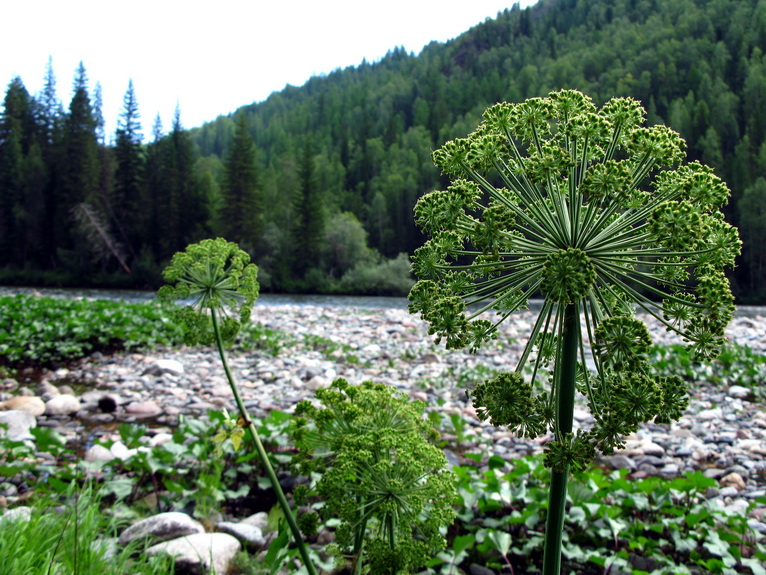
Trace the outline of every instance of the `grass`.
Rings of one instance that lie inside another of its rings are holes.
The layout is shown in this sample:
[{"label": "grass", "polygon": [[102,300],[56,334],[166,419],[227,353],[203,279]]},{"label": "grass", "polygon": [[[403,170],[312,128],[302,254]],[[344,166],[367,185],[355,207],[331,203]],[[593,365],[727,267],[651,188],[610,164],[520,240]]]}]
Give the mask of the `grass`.
[{"label": "grass", "polygon": [[0,517],[0,574],[7,575],[123,575],[129,573],[136,575],[165,575],[172,572],[172,559],[168,557],[147,557],[140,553],[136,543],[120,548],[109,546],[109,537],[115,537],[122,521],[105,511],[100,498],[92,488],[86,486],[78,493],[71,488],[62,506],[54,499],[40,498],[30,509],[29,518],[12,519]]}]

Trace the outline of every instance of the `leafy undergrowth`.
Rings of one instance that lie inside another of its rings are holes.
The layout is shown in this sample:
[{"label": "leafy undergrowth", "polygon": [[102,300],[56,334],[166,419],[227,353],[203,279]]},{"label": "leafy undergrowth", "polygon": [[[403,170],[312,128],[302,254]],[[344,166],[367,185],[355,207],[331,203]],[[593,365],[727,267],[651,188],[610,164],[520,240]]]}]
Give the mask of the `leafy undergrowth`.
[{"label": "leafy undergrowth", "polygon": [[[563,548],[564,566],[561,573],[594,574],[625,572],[635,575],[734,573],[766,574],[762,566],[766,556],[763,538],[748,526],[746,516],[705,497],[706,490],[718,483],[698,472],[669,480],[656,477],[633,479],[624,470],[609,472],[595,468],[574,476],[568,487],[568,516]],[[535,573],[535,566],[541,564],[542,538],[547,501],[548,472],[538,458],[529,457],[514,461],[510,468],[500,457],[490,457],[483,472],[473,467],[455,467],[462,504],[451,551],[433,560],[434,566],[475,562],[515,573]],[[751,507],[766,503],[762,498]]]},{"label": "leafy undergrowth", "polygon": [[650,353],[650,362],[656,375],[665,376],[678,375],[695,384],[710,384],[723,388],[733,385],[745,387],[751,391],[751,400],[766,401],[766,355],[760,354],[748,347],[728,342],[722,349],[718,358],[713,361],[705,363],[695,362],[687,349],[681,345],[654,345]]},{"label": "leafy undergrowth", "polygon": [[176,344],[181,341],[181,330],[169,320],[168,315],[158,303],[132,303],[98,300],[58,299],[26,295],[0,297],[0,362],[9,365],[49,365],[79,359],[98,351],[104,353],[128,350],[143,349]]},{"label": "leafy undergrowth", "polygon": [[[732,512],[715,499],[706,499],[706,491],[718,484],[698,472],[670,480],[654,477],[638,479],[621,472],[593,468],[574,477],[568,488],[568,520],[564,536],[564,573],[581,575],[626,574],[636,575],[717,574],[730,575],[739,574],[766,575],[766,544],[763,537],[748,526],[749,511],[766,504],[766,498],[755,499],[747,512]],[[99,465],[83,463],[52,429],[36,428],[37,451],[47,451],[52,456],[38,459],[27,444],[0,439],[0,475],[20,486],[35,486],[30,499],[55,497],[68,491],[72,481],[86,475],[97,482],[105,505],[114,512],[133,517],[169,510],[186,510],[209,524],[218,511],[238,519],[259,511],[269,511],[278,525],[274,496],[251,453],[235,451],[230,441],[221,441],[229,419],[225,412],[211,412],[203,419],[182,418],[170,441],[149,449],[148,440],[152,432],[144,427],[124,424],[120,429],[121,440],[135,452],[129,458]],[[467,573],[472,564],[485,566],[497,573],[534,574],[541,561],[549,473],[538,458],[526,457],[509,463],[499,457],[468,453],[465,465],[454,467],[458,520],[447,530],[448,548],[434,558],[422,573],[445,574]],[[289,464],[293,450],[287,431],[292,417],[274,411],[258,425],[286,489],[308,480],[291,475]],[[268,573],[265,554],[243,556],[239,573]],[[333,560],[324,554],[328,570]],[[292,549],[279,558],[290,557]]]}]

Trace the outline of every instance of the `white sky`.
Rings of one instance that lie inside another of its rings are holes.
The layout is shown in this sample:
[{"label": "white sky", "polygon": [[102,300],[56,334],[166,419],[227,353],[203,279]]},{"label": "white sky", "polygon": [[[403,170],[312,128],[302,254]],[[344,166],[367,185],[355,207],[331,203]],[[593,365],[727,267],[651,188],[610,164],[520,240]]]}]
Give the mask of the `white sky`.
[{"label": "white sky", "polygon": [[[18,75],[32,96],[41,91],[50,56],[57,81],[57,93],[65,108],[69,105],[75,70],[82,60],[88,76],[91,98],[97,81],[101,83],[108,141],[112,138],[129,79],[133,81],[146,138],[159,112],[166,132],[170,128],[177,103],[180,108],[182,124],[189,129],[253,102],[261,101],[288,85],[301,86],[312,76],[329,73],[336,69],[378,60],[397,45],[417,54],[428,42],[449,40],[513,4],[517,0],[473,0],[453,3],[442,0],[391,0],[373,3],[356,0],[221,0],[211,2],[168,0],[25,0],[12,3],[3,10],[3,30],[0,36],[0,108],[8,83]],[[523,9],[537,0],[520,0]]]}]

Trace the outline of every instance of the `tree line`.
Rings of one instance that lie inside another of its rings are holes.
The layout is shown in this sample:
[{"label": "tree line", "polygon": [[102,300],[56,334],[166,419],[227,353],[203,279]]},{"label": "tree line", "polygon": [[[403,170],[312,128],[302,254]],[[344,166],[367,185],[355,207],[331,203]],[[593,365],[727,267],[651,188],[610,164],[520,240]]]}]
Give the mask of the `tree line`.
[{"label": "tree line", "polygon": [[[648,123],[664,123],[679,131],[686,141],[688,157],[711,165],[733,190],[725,217],[740,229],[745,249],[731,280],[740,303],[766,302],[766,225],[766,73],[766,7],[761,0],[544,0],[522,11],[517,4],[446,43],[431,42],[418,56],[397,47],[382,59],[316,77],[198,128],[183,130],[178,113],[169,134],[156,124],[148,143],[139,135],[135,93],[129,88],[114,141],[106,145],[97,92],[90,96],[83,69],[68,109],[62,109],[53,89],[52,71],[41,95],[28,96],[19,78],[9,84],[0,125],[0,266],[6,274],[36,271],[150,284],[172,252],[204,236],[221,235],[242,244],[259,264],[266,289],[290,291],[403,291],[408,284],[406,257],[424,241],[413,222],[412,208],[421,194],[447,185],[431,163],[430,153],[449,139],[465,136],[477,126],[484,108],[498,101],[518,101],[566,88],[582,90],[600,104],[615,96],[635,96],[648,111]],[[132,273],[126,274],[117,253]]]},{"label": "tree line", "polygon": [[160,271],[176,251],[205,237],[222,236],[237,242],[263,265],[261,277],[264,287],[285,291],[308,291],[405,294],[411,283],[406,255],[388,261],[368,245],[366,230],[350,212],[327,212],[316,175],[316,159],[309,138],[292,160],[291,185],[281,200],[289,221],[281,221],[284,242],[275,248],[263,231],[271,212],[266,207],[256,149],[244,113],[238,116],[227,154],[221,160],[201,156],[188,130],[183,127],[178,109],[169,132],[165,133],[157,115],[149,142],[144,142],[136,93],[131,81],[127,89],[115,133],[107,145],[101,106],[100,85],[91,93],[83,64],[76,71],[70,105],[65,109],[56,94],[56,79],[50,62],[42,92],[32,97],[19,77],[13,78],[6,91],[0,123],[0,278],[3,282],[86,286],[155,287],[161,283]]}]

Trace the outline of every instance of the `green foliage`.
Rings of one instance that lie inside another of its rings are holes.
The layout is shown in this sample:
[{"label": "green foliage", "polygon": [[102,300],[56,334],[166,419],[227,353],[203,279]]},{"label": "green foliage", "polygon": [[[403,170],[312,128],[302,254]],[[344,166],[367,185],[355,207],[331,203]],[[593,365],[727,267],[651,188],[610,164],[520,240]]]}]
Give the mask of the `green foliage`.
[{"label": "green foliage", "polygon": [[766,356],[755,352],[751,348],[727,342],[722,349],[718,357],[711,362],[705,363],[697,362],[684,347],[679,345],[663,346],[653,346],[648,355],[653,374],[665,377],[680,377],[692,383],[700,385],[710,384],[724,388],[733,385],[741,386],[751,390],[752,398],[761,401],[766,400],[766,391],[763,384],[766,379]]},{"label": "green foliage", "polygon": [[299,451],[294,463],[299,472],[306,475],[321,474],[314,487],[323,504],[322,515],[340,520],[336,536],[340,553],[351,561],[355,573],[409,573],[425,564],[429,557],[443,549],[445,544],[441,529],[450,525],[454,518],[452,476],[446,469],[446,457],[429,441],[434,439],[434,430],[422,414],[424,406],[387,386],[366,382],[357,387],[339,378],[330,387],[318,390],[315,395],[323,407],[318,408],[309,401],[300,402],[296,408],[296,427],[293,434]]},{"label": "green foliage", "polygon": [[97,351],[106,352],[141,349],[178,344],[182,336],[181,330],[172,325],[164,308],[156,303],[133,304],[103,300],[90,301],[18,295],[0,298],[0,361],[11,364],[24,363],[47,364],[62,362],[83,357]]},{"label": "green foliage", "polygon": [[173,302],[191,299],[191,303],[177,310],[174,315],[184,329],[186,343],[213,343],[216,337],[211,312],[220,311],[226,314],[225,309],[232,308],[233,316],[225,315],[222,328],[223,339],[230,340],[237,334],[242,323],[250,321],[252,307],[259,294],[257,278],[258,267],[250,263],[250,256],[234,243],[219,238],[205,240],[187,247],[185,251],[176,253],[163,273],[165,280],[176,285],[163,286],[157,293],[161,300]]},{"label": "green foliage", "polygon": [[338,284],[337,291],[344,293],[350,293],[366,295],[373,295],[394,296],[407,293],[414,283],[410,271],[410,264],[406,254],[399,254],[396,258],[388,260],[380,260],[376,263],[364,263],[356,265],[345,273]]},{"label": "green foliage", "polygon": [[4,573],[48,573],[58,575],[73,573],[85,575],[119,575],[127,572],[146,575],[158,575],[168,573],[173,564],[173,558],[166,556],[149,558],[141,553],[138,543],[132,543],[111,553],[102,539],[115,535],[122,522],[114,515],[104,512],[100,494],[90,485],[77,492],[70,487],[66,495],[67,507],[55,508],[61,502],[57,499],[39,499],[31,509],[29,520],[20,518],[12,519],[0,516],[0,554],[4,559],[2,568]]},{"label": "green foliage", "polygon": [[245,114],[239,114],[232,143],[225,161],[225,171],[221,188],[222,194],[218,216],[220,220],[218,226],[223,236],[232,241],[249,247],[249,251],[254,253],[261,240],[263,225],[263,203],[262,192],[259,187],[259,178],[255,147],[248,130]]},{"label": "green foliage", "polygon": [[[716,482],[697,471],[671,480],[658,477],[638,479],[628,477],[625,471],[607,472],[595,468],[574,475],[568,486],[569,518],[564,535],[564,564],[561,572],[600,573],[604,570],[619,568],[635,574],[652,572],[657,575],[674,575],[680,573],[727,573],[742,572],[762,575],[766,549],[763,539],[747,525],[746,516],[706,497],[706,490],[716,487]],[[455,467],[457,489],[463,503],[458,516],[462,528],[452,542],[453,553],[461,552],[464,560],[481,563],[511,564],[514,572],[523,573],[539,566],[542,522],[546,512],[549,473],[536,457],[517,459],[509,466],[500,458],[490,457],[487,468]],[[430,564],[434,568],[452,560],[448,551],[433,559]]]},{"label": "green foliage", "polygon": [[[72,501],[64,513],[46,511],[72,495],[73,487],[80,484],[84,466],[103,483],[95,497],[82,488],[79,512],[92,519],[100,509],[97,524],[80,523],[83,540],[91,541],[125,526],[117,517],[157,511],[142,504],[148,494],[156,494],[161,510],[186,508],[196,501],[195,515],[205,515],[204,501],[236,517],[246,513],[255,491],[268,483],[251,456],[238,452],[230,441],[216,442],[214,438],[229,429],[226,413],[210,412],[203,418],[183,418],[168,442],[150,448],[147,427],[125,424],[120,429],[121,440],[132,450],[130,457],[105,464],[83,464],[53,429],[35,428],[36,446],[0,438],[0,474],[17,482],[22,480],[35,488],[28,500],[36,509],[33,520],[63,522],[15,537],[13,531],[3,532],[0,548],[25,549],[34,542],[28,533],[38,533],[47,546],[31,553],[2,553],[11,560],[48,560],[59,535],[73,543],[65,523],[71,517]],[[624,472],[594,468],[574,475],[567,489],[570,512],[564,535],[564,571],[595,575],[609,568],[663,575],[682,573],[749,573],[763,575],[766,548],[763,537],[746,525],[750,511],[766,502],[756,499],[749,510],[735,513],[707,495],[718,483],[698,472],[671,479],[661,477],[635,478]],[[519,573],[530,572],[539,563],[550,473],[536,456],[507,462],[499,457],[467,453],[478,465],[453,467],[451,488],[457,493],[457,520],[447,531],[447,547],[430,557],[425,572],[446,574],[466,570],[472,562],[498,570],[504,565]],[[257,425],[274,463],[287,472],[293,416],[275,411]],[[270,545],[271,563],[260,563],[252,557],[239,561],[242,573],[278,572],[285,560],[294,557],[287,529],[280,529],[280,537]],[[141,560],[134,556],[131,573],[144,573]],[[75,546],[59,548],[56,557],[63,558]],[[220,471],[217,482],[210,478],[213,467]],[[114,562],[115,574],[128,565]],[[466,425],[458,416],[448,425]],[[50,455],[35,458],[35,451]],[[329,521],[324,528],[338,524]],[[332,565],[322,566],[330,573]],[[129,558],[127,551],[119,560]]]}]

